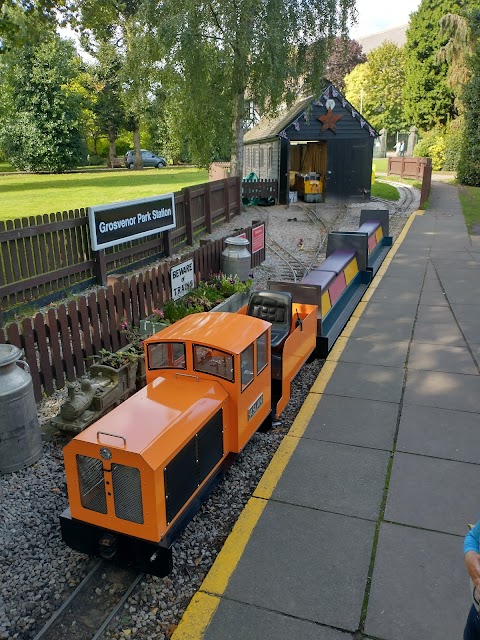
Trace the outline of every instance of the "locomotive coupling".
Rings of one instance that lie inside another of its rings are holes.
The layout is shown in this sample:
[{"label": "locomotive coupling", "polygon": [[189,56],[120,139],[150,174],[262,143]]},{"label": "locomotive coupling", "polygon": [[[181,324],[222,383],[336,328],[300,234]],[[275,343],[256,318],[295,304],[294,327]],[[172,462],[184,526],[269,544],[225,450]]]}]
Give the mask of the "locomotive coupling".
[{"label": "locomotive coupling", "polygon": [[117,552],[117,541],[115,537],[111,534],[106,534],[98,541],[99,549],[99,555],[103,558],[108,560],[113,558]]}]

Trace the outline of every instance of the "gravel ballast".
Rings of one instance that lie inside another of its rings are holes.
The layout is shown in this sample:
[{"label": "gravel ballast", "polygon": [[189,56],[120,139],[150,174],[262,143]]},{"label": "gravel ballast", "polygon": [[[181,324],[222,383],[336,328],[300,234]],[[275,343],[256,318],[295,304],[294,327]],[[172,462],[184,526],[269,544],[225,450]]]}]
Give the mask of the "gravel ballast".
[{"label": "gravel ballast", "polygon": [[[67,548],[60,537],[59,516],[68,505],[62,453],[62,448],[69,438],[58,433],[44,442],[43,455],[37,463],[26,469],[0,477],[0,640],[32,639],[85,575],[92,559]],[[174,546],[174,571],[164,579],[146,576],[130,597],[119,620],[111,625],[104,637],[163,640],[170,637],[189,601],[201,583],[282,439],[288,431],[323,364],[322,360],[316,360],[304,366],[292,385],[292,398],[280,419],[269,432],[255,434],[212,495],[187,527]],[[266,222],[267,237],[281,244],[306,263],[315,252],[319,242],[332,222],[334,229],[352,230],[357,228],[361,208],[385,208],[385,202],[373,202],[348,206],[307,205],[316,211],[324,226],[311,220],[300,203],[288,207],[251,207],[228,223],[219,226],[210,237],[216,238],[235,234],[235,230],[251,224],[254,219]],[[407,189],[404,185],[400,190],[404,198],[415,196],[404,212],[401,207],[402,201],[391,206],[391,235],[397,235],[411,212],[418,208],[418,192],[402,193]],[[267,257],[263,265],[255,269],[254,288],[264,288],[268,279],[278,279],[283,265],[273,253],[267,250]],[[38,404],[39,421],[43,427],[57,412],[67,392],[62,390]],[[324,257],[324,252],[318,256],[320,262]]]}]

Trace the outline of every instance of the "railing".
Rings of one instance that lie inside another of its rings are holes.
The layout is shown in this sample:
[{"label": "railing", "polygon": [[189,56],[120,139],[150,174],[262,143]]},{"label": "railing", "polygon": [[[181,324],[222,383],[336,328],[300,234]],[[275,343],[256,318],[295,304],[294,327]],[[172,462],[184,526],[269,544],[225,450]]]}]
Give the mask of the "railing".
[{"label": "railing", "polygon": [[387,175],[395,175],[404,178],[408,178],[422,181],[421,195],[420,200],[420,207],[422,210],[425,206],[430,194],[432,170],[432,163],[431,158],[422,157],[420,158],[398,157],[390,157],[388,160],[388,166]]}]

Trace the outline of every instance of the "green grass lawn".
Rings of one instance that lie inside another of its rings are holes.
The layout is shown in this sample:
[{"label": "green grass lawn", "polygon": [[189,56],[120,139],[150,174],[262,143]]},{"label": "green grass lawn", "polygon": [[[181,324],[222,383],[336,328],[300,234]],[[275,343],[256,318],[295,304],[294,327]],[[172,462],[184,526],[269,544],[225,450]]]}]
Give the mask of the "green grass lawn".
[{"label": "green grass lawn", "polygon": [[460,200],[469,235],[473,231],[479,234],[480,232],[480,187],[472,187],[463,185],[459,185],[458,190]]},{"label": "green grass lawn", "polygon": [[375,171],[378,173],[387,173],[388,163],[388,158],[373,158],[373,163],[371,164],[375,166]]},{"label": "green grass lawn", "polygon": [[371,195],[377,197],[381,198],[386,200],[395,201],[399,200],[400,195],[398,190],[392,185],[377,181],[372,185],[371,191]]},{"label": "green grass lawn", "polygon": [[119,171],[90,173],[50,174],[43,175],[14,173],[0,176],[0,219],[5,220],[78,208],[154,196],[159,194],[180,191],[183,187],[208,182],[208,174],[207,170],[188,167],[172,167],[163,169],[148,169],[141,171]]}]

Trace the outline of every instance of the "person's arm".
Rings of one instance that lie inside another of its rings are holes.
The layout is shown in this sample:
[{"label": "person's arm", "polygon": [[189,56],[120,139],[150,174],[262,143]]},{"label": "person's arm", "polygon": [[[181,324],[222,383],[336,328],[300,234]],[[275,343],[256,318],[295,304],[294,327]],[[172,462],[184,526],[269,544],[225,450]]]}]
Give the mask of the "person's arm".
[{"label": "person's arm", "polygon": [[466,536],[464,542],[464,559],[466,568],[469,575],[476,588],[480,590],[480,520]]}]

